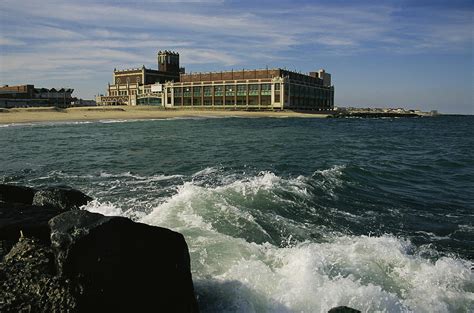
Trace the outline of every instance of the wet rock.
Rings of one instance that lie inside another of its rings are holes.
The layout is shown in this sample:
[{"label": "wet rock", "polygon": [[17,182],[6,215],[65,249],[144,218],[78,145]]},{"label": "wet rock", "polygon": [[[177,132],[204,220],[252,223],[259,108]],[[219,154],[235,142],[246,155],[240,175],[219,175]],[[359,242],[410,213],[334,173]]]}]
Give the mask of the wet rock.
[{"label": "wet rock", "polygon": [[68,187],[50,187],[40,190],[36,190],[31,188],[4,184],[0,186],[0,258],[4,256],[18,240],[20,236],[20,230],[26,236],[38,238],[44,242],[49,243],[50,234],[48,222],[51,218],[67,210],[76,209],[93,199],[81,192]]},{"label": "wet rock", "polygon": [[361,313],[361,311],[345,306],[338,306],[340,307],[336,307],[329,310],[328,313]]},{"label": "wet rock", "polygon": [[0,202],[0,257],[6,254],[17,241],[20,237],[20,230],[25,236],[38,238],[45,243],[49,243],[50,237],[50,230],[48,224],[49,219],[61,213],[62,211],[55,208],[46,207],[42,207],[18,203],[12,203]]},{"label": "wet rock", "polygon": [[4,184],[0,184],[0,202],[15,203],[30,204],[31,206],[33,199],[36,190],[27,187],[12,185]]},{"label": "wet rock", "polygon": [[79,208],[84,205],[93,200],[92,198],[79,191],[66,186],[61,186],[57,187],[49,187],[35,192],[32,202],[32,205],[53,207],[61,210],[66,211]]},{"label": "wet rock", "polygon": [[46,246],[37,240],[23,237],[11,250],[0,265],[0,312],[76,312],[77,304],[76,300],[78,291],[71,282],[55,275],[54,256],[51,248]]},{"label": "wet rock", "polygon": [[81,311],[131,311],[194,312],[198,311],[193,289],[188,248],[182,235],[167,229],[137,223],[122,217],[106,217],[102,215],[79,210],[66,212],[50,220],[52,246],[55,252],[57,271],[62,277],[77,281],[84,292],[78,306]]},{"label": "wet rock", "polygon": [[93,199],[69,187],[54,187],[37,191],[30,188],[0,184],[0,257],[7,253],[0,264],[0,312],[77,312],[124,311],[198,312],[192,281],[188,248],[182,235],[167,229],[136,223],[123,217],[109,217],[76,209]]}]

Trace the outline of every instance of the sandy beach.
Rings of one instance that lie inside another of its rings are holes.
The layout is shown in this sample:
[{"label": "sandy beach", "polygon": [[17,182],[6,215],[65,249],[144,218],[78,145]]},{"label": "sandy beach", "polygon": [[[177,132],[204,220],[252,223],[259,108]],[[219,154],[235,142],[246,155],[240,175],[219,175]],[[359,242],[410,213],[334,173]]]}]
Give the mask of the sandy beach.
[{"label": "sandy beach", "polygon": [[60,109],[52,107],[36,108],[22,108],[0,109],[0,124],[65,121],[109,120],[144,119],[157,119],[179,117],[204,117],[208,116],[217,117],[271,117],[280,118],[291,117],[314,118],[325,118],[329,114],[303,113],[290,111],[274,112],[270,111],[262,112],[239,111],[225,110],[199,110],[177,109],[166,109],[154,107],[140,106],[141,107],[119,106],[109,107],[83,107]]}]

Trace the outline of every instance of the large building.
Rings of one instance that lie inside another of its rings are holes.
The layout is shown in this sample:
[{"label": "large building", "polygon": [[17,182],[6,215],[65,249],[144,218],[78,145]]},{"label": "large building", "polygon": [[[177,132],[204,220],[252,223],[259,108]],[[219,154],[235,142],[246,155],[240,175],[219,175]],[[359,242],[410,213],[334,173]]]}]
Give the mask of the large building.
[{"label": "large building", "polygon": [[238,70],[187,74],[179,65],[179,54],[171,51],[159,51],[157,56],[158,70],[148,69],[144,67],[134,69],[114,70],[113,77],[113,84],[108,84],[107,95],[98,97],[96,102],[100,105],[158,105],[168,108],[219,108],[253,110],[280,110],[284,109],[325,111],[334,109],[334,88],[331,84],[331,75],[323,70],[311,72],[307,75],[279,68],[273,69]]},{"label": "large building", "polygon": [[32,85],[17,85],[13,86],[5,85],[0,88],[0,107],[20,107],[43,106],[50,106],[48,105],[63,107],[70,106],[71,102],[76,99],[72,97],[74,89],[68,88],[36,88]]}]

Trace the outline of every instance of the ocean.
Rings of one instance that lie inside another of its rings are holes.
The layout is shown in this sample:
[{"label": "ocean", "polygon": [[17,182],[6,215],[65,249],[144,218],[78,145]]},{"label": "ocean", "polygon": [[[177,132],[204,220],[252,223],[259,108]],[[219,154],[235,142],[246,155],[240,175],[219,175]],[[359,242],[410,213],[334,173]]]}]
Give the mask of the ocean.
[{"label": "ocean", "polygon": [[202,312],[326,312],[332,307],[346,305],[367,312],[474,312],[474,274],[471,268],[474,257],[474,116],[440,116],[431,118],[341,119],[285,118],[180,118],[157,120],[146,120],[44,123],[0,125],[0,182],[32,186],[69,185],[97,199],[87,205],[86,209],[104,214],[125,216],[139,222],[165,227],[183,233],[189,246],[196,294]]}]

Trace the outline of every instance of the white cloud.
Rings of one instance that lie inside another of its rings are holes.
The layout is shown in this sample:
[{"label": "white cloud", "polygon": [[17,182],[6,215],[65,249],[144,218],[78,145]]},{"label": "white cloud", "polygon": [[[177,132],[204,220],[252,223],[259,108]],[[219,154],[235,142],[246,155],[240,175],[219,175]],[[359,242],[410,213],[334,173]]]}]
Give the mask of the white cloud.
[{"label": "white cloud", "polygon": [[0,37],[0,46],[19,46],[27,44],[23,41],[15,39],[8,38],[6,37]]},{"label": "white cloud", "polygon": [[279,66],[290,66],[304,54],[312,64],[314,55],[355,55],[377,50],[386,53],[421,53],[428,50],[445,51],[465,51],[472,48],[472,12],[444,11],[434,18],[400,17],[400,8],[388,5],[336,5],[315,3],[305,6],[285,5],[275,2],[274,6],[261,7],[257,5],[244,7],[218,0],[162,1],[143,0],[135,1],[91,1],[79,2],[55,0],[45,1],[3,0],[0,4],[0,44],[2,51],[0,58],[0,76],[22,79],[26,75],[41,76],[62,75],[69,78],[80,74],[82,78],[95,79],[97,73],[109,75],[113,68],[132,67],[146,65],[155,67],[155,54],[158,49],[171,49],[180,52],[183,65],[194,65],[212,64],[216,70],[223,66],[245,67],[249,64],[265,64],[278,61]]}]

